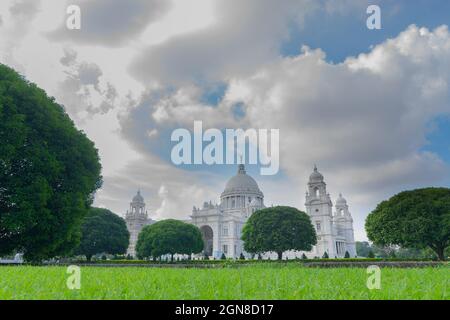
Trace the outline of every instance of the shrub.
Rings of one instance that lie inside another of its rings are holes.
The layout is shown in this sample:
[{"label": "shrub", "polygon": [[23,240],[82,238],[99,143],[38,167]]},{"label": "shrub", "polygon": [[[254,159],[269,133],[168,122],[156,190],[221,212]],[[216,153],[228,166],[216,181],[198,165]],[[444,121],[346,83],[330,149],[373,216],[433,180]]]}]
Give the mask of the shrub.
[{"label": "shrub", "polygon": [[80,244],[75,253],[79,255],[85,255],[88,261],[91,260],[91,256],[101,253],[116,255],[125,253],[129,244],[129,233],[124,219],[107,209],[101,208],[91,208],[81,224],[81,231],[82,235]]},{"label": "shrub", "polygon": [[201,232],[196,226],[172,219],[168,219],[154,223],[143,228],[138,237],[138,240],[136,246],[136,251],[139,258],[144,258],[152,256],[156,256],[157,257],[167,255],[173,260],[174,254],[189,254],[202,252],[203,246],[203,242]]},{"label": "shrub", "polygon": [[256,211],[247,221],[242,231],[242,239],[244,242],[244,250],[251,253],[272,251],[277,253],[278,260],[282,260],[282,253],[288,250],[298,250],[309,251],[317,243],[315,230],[308,215],[294,208],[285,206],[277,206]]},{"label": "shrub", "polygon": [[344,257],[345,258],[349,259],[350,257],[350,255],[348,251],[346,251]]}]

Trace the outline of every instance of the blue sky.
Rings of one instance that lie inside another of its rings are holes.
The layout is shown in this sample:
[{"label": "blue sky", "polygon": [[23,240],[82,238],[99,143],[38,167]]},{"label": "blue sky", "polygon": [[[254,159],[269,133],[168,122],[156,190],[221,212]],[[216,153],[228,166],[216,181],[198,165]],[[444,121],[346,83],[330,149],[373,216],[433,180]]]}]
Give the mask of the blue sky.
[{"label": "blue sky", "polygon": [[332,14],[322,11],[307,18],[305,23],[301,27],[295,26],[291,27],[289,40],[284,43],[281,50],[283,55],[297,55],[302,44],[306,44],[313,48],[320,48],[325,51],[329,60],[338,63],[350,56],[354,56],[368,51],[371,46],[378,44],[389,38],[393,38],[412,24],[433,29],[443,24],[450,25],[450,2],[445,0],[387,0],[383,1],[370,1],[371,4],[379,5],[381,9],[382,21],[382,30],[368,30],[365,23],[368,16],[364,10],[357,10],[341,14]]}]

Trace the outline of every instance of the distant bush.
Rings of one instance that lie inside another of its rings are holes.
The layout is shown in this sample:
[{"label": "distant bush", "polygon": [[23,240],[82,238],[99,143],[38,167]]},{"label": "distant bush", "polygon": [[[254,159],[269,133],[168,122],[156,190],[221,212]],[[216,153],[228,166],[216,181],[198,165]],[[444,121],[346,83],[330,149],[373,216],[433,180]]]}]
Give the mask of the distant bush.
[{"label": "distant bush", "polygon": [[[429,259],[422,259],[378,258],[341,258],[335,259],[323,258],[305,259],[301,259],[283,260],[282,261],[272,260],[232,260],[228,259],[224,260],[220,259],[216,260],[191,260],[169,261],[160,260],[156,261],[148,260],[96,260],[91,263],[98,264],[121,264],[140,265],[144,264],[161,265],[167,264],[196,265],[216,265],[225,267],[242,264],[243,265],[254,264],[267,265],[271,264],[278,265],[283,265],[320,263],[329,264],[343,262],[349,263],[354,262],[401,262],[408,261],[410,262],[433,261]],[[70,262],[72,263],[82,264],[89,263],[85,260],[75,260]]]}]

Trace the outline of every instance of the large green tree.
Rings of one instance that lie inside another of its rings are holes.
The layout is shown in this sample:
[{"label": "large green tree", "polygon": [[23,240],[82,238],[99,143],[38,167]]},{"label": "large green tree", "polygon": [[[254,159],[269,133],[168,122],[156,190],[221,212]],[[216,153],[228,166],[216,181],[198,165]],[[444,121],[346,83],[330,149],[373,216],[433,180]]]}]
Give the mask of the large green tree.
[{"label": "large green tree", "polygon": [[148,226],[144,227],[138,237],[136,248],[138,258],[159,257],[163,255],[169,254],[173,257],[174,254],[187,254],[200,253],[203,248],[203,242],[201,232],[196,226],[179,221],[179,220],[168,219],[160,221]]},{"label": "large green tree", "polygon": [[84,133],[76,129],[73,123],[62,107],[35,85],[28,82],[12,69],[0,64],[0,255],[8,254],[14,251],[22,251],[27,260],[36,261],[54,256],[67,254],[78,245],[80,237],[80,225],[92,202],[94,193],[101,185],[99,156],[93,144]]},{"label": "large green tree", "polygon": [[435,252],[440,260],[445,260],[445,249],[450,245],[450,189],[446,188],[426,188],[402,192],[385,201],[381,202],[372,213],[370,213],[366,219],[365,227],[367,232],[368,238],[376,244],[381,245],[399,245],[404,247],[417,248],[429,247]]},{"label": "large green tree", "polygon": [[247,252],[254,253],[259,253],[271,251],[276,252],[281,261],[283,252],[289,250],[295,250],[310,251],[316,243],[316,233],[308,215],[296,208],[284,206],[277,206],[256,211],[248,220],[244,226],[242,233],[242,239],[244,242],[244,248]]},{"label": "large green tree", "polygon": [[130,234],[129,233],[124,219],[113,213],[107,209],[99,208],[92,208],[84,220],[82,226],[82,236],[80,245],[76,251],[79,254],[85,255],[88,261],[90,261],[92,256],[99,253],[118,254],[125,254],[128,247]]}]

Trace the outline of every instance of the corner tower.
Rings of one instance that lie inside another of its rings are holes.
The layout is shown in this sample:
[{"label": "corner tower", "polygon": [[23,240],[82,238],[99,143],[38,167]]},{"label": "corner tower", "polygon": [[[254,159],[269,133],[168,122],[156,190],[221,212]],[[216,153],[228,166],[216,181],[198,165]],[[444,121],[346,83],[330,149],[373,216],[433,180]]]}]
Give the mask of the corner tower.
[{"label": "corner tower", "polygon": [[135,247],[138,239],[138,236],[143,227],[154,222],[153,220],[148,218],[148,216],[144,199],[139,190],[135,196],[134,196],[130,205],[130,209],[126,212],[125,219],[128,230],[130,234],[129,243],[129,247],[127,251],[127,254],[135,257],[136,255]]},{"label": "corner tower", "polygon": [[309,178],[308,186],[308,190],[306,193],[306,202],[305,200],[306,213],[310,216],[312,224],[315,228],[317,236],[317,243],[312,252],[313,256],[322,257],[325,251],[331,259],[335,256],[333,233],[333,222],[332,209],[333,205],[330,196],[327,192],[326,185],[323,175],[318,170],[316,165],[314,169]]},{"label": "corner tower", "polygon": [[337,230],[337,238],[343,238],[342,242],[337,241],[336,249],[338,252],[338,256],[344,256],[346,250],[352,258],[357,256],[356,249],[356,244],[354,238],[353,220],[346,199],[340,193],[335,206],[336,210],[334,216],[334,218]]}]

